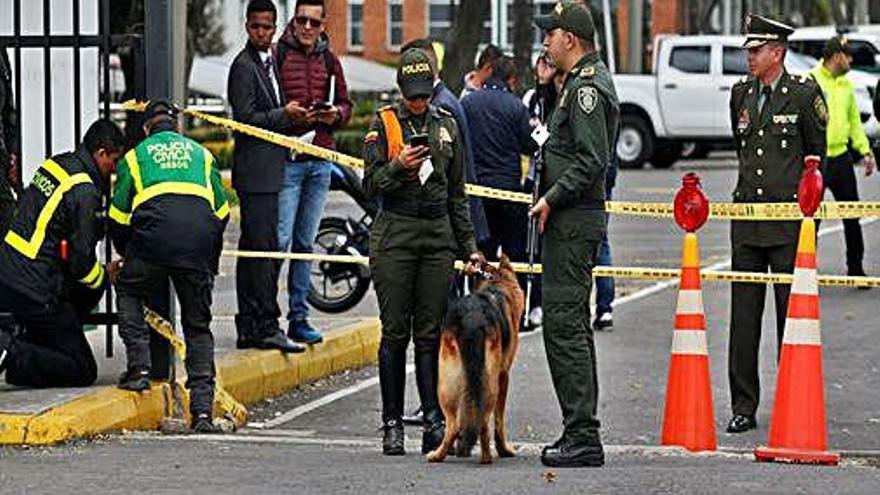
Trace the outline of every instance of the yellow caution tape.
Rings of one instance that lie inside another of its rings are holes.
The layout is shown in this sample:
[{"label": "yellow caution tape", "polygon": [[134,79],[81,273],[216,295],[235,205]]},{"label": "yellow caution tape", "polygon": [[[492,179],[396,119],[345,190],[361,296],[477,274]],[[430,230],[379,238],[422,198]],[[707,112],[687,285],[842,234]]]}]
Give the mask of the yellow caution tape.
[{"label": "yellow caution tape", "polygon": [[[772,221],[777,220],[800,220],[804,217],[797,203],[710,203],[710,218],[718,219]],[[823,202],[815,215],[816,219],[843,219],[873,217],[880,216],[880,202],[860,202]],[[645,216],[657,218],[674,218],[673,204],[669,203],[650,203],[611,201],[607,201],[605,210],[609,213],[628,215]]]},{"label": "yellow caution tape", "polygon": [[[342,263],[369,264],[369,258],[364,256],[338,255],[328,255],[309,253],[293,253],[254,251],[224,250],[221,255],[231,257],[262,258],[285,260],[318,261],[326,261]],[[604,277],[663,280],[678,278],[680,274],[680,269],[598,266],[593,268],[593,277]],[[706,281],[790,284],[792,283],[792,275],[767,273],[701,270],[701,278]],[[857,287],[880,287],[880,277],[824,276],[818,276],[818,284],[824,286]],[[528,263],[512,263],[515,271],[525,273],[529,272]],[[538,274],[542,273],[542,265],[535,263],[531,272]],[[455,261],[455,269],[461,271],[464,267],[463,261]]]},{"label": "yellow caution tape", "polygon": [[[324,148],[287,136],[225,118],[215,116],[189,109],[182,109],[183,113],[231,130],[267,141],[303,154],[310,155],[348,167],[362,170],[365,166],[363,160],[335,151]],[[773,221],[784,220],[800,220],[804,217],[796,203],[710,203],[710,219]],[[823,202],[814,218],[821,219],[841,219],[875,217],[880,217],[880,202]],[[606,212],[616,214],[660,218],[670,218],[674,216],[672,203],[653,203],[608,201],[604,204]],[[531,195],[524,193],[498,189],[472,184],[466,184],[465,189],[466,193],[473,196],[531,204]],[[144,111],[147,103],[130,100],[122,104],[123,110],[136,111]]]},{"label": "yellow caution tape", "polygon": [[[220,376],[215,376],[215,401],[219,408],[222,415],[233,421],[237,426],[241,426],[246,423],[248,413],[245,407],[223,389]],[[177,335],[169,322],[159,314],[148,308],[144,308],[144,314],[146,323],[159,334],[167,339],[175,350],[178,357],[181,361],[185,361],[186,351],[186,346],[184,341]]]}]

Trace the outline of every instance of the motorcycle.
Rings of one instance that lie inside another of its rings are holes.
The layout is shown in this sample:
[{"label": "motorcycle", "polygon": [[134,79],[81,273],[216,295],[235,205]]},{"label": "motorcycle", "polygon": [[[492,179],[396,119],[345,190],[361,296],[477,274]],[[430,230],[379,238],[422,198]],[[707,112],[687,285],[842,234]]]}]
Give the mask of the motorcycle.
[{"label": "motorcycle", "polygon": [[[340,255],[369,256],[369,228],[379,209],[378,202],[367,197],[363,189],[360,177],[348,167],[332,163],[330,191],[343,191],[365,212],[358,218],[350,216],[345,218],[333,216],[324,217],[321,221],[312,251],[319,254]],[[312,307],[326,313],[342,313],[354,307],[362,300],[370,285],[371,277],[369,266],[365,264],[345,263],[321,261],[313,264],[307,300]]]}]

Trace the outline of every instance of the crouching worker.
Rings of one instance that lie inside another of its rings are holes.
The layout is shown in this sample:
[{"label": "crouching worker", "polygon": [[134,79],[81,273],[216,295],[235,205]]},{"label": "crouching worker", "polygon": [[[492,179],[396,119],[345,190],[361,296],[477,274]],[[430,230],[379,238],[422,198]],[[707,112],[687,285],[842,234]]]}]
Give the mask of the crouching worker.
[{"label": "crouching worker", "polygon": [[124,149],[124,136],[116,125],[106,120],[98,120],[89,127],[79,149],[49,158],[37,169],[30,184],[20,198],[14,218],[0,241],[0,312],[6,313],[0,319],[0,368],[9,384],[32,387],[60,387],[89,386],[96,380],[97,370],[95,359],[83,331],[82,319],[97,305],[110,278],[107,269],[96,260],[96,245],[104,229],[100,215],[101,192]]},{"label": "crouching worker", "polygon": [[110,215],[112,240],[124,259],[117,281],[117,301],[119,317],[119,331],[126,347],[127,369],[120,379],[119,388],[138,392],[149,388],[150,363],[149,332],[143,315],[145,300],[172,281],[180,303],[183,331],[187,349],[185,362],[193,430],[197,432],[214,432],[212,412],[215,385],[214,344],[210,328],[213,281],[218,265],[223,233],[229,214],[229,206],[212,154],[196,142],[181,135],[175,107],[165,100],[155,100],[145,110],[144,130],[147,138],[126,154],[119,164]]}]

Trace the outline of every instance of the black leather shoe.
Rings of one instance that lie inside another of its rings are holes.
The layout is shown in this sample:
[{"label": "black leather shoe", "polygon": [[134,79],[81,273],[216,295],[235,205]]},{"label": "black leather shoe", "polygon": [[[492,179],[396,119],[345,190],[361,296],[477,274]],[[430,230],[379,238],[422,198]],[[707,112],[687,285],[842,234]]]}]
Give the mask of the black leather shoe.
[{"label": "black leather shoe", "polygon": [[393,419],[385,422],[383,426],[384,433],[383,438],[383,454],[391,456],[405,455],[404,442],[404,428],[400,420]]},{"label": "black leather shoe", "polygon": [[254,343],[254,347],[261,349],[276,349],[286,353],[301,353],[307,350],[305,346],[295,343],[282,333],[280,331],[257,339]]},{"label": "black leather shoe", "polygon": [[545,447],[541,456],[541,461],[544,466],[553,467],[600,467],[604,465],[604,451],[601,443],[594,443],[590,442],[577,444],[572,444],[564,440],[557,444]]},{"label": "black leather shoe", "polygon": [[213,434],[222,433],[222,429],[213,423],[211,416],[208,414],[198,414],[192,423],[191,428],[192,433],[199,434]]},{"label": "black leather shoe", "polygon": [[139,392],[150,388],[149,376],[151,372],[148,370],[128,370],[122,374],[119,380],[118,388],[131,391]]},{"label": "black leather shoe", "polygon": [[442,422],[438,422],[430,425],[425,425],[423,432],[421,450],[421,454],[427,454],[436,449],[440,446],[445,435],[445,424]]},{"label": "black leather shoe", "polygon": [[756,428],[757,426],[756,420],[754,416],[750,416],[739,414],[735,414],[728,424],[726,431],[729,433],[741,433]]},{"label": "black leather shoe", "polygon": [[541,453],[542,457],[549,449],[558,449],[564,440],[564,436],[565,435],[561,436],[555,441],[552,444],[546,445],[542,448]]}]

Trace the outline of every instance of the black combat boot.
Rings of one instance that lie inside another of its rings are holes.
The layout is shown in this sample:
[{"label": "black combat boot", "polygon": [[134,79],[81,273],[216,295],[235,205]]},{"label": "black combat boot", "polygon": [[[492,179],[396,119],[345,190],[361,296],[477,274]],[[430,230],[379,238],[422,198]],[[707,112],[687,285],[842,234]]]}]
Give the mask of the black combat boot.
[{"label": "black combat boot", "polygon": [[383,428],[384,432],[383,439],[383,455],[405,455],[404,440],[404,429],[401,417],[403,413],[405,380],[406,354],[406,347],[395,349],[384,343],[380,346],[379,355],[379,372],[382,401]]},{"label": "black combat boot", "polygon": [[423,433],[421,450],[422,454],[426,454],[436,449],[441,444],[445,434],[445,424],[443,415],[439,405],[437,393],[438,357],[436,352],[417,352],[415,357],[416,365],[417,384],[424,414]]}]

